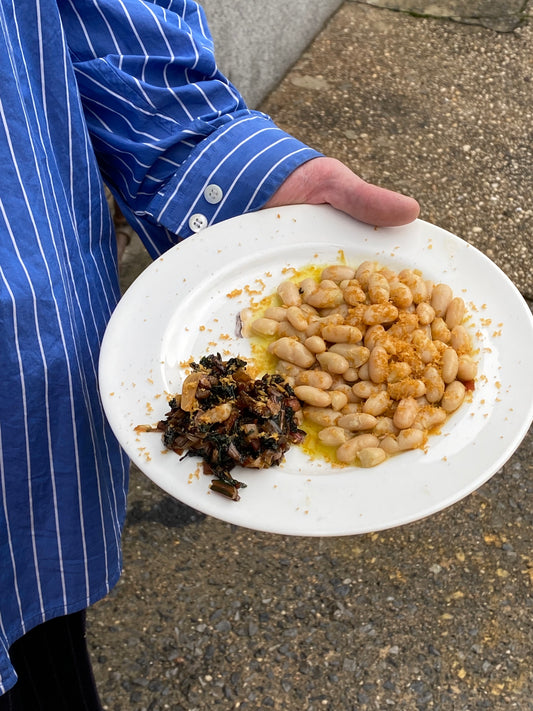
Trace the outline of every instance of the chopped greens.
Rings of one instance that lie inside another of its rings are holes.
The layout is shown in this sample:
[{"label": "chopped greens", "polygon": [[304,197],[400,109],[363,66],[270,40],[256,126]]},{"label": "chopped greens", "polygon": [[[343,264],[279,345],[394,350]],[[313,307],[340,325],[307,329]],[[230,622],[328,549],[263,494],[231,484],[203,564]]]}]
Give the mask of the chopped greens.
[{"label": "chopped greens", "polygon": [[261,469],[280,464],[291,444],[303,442],[306,433],[298,428],[301,406],[290,385],[279,374],[267,374],[259,379],[253,379],[246,371],[246,362],[238,357],[224,361],[218,354],[202,357],[199,362],[191,364],[192,372],[184,381],[182,392],[169,402],[170,410],[157,426],[166,447],[183,456],[200,456],[203,460],[203,469],[206,474],[216,477],[211,483],[212,490],[239,501],[239,490],[247,485],[233,478],[230,473],[235,466]]}]

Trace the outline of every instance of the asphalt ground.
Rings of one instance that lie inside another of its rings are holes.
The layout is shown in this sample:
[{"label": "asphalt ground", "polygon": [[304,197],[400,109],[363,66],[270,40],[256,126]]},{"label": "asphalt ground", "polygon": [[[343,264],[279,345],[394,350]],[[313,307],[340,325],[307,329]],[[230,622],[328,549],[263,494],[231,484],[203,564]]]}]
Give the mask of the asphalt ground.
[{"label": "asphalt ground", "polygon": [[[293,538],[239,528],[205,516],[170,498],[133,467],[124,542],[124,573],[114,592],[88,612],[88,637],[104,708],[111,711],[200,711],[244,709],[359,711],[398,709],[402,711],[529,711],[533,706],[533,601],[533,438],[531,430],[513,456],[489,482],[461,502],[425,520],[383,532],[338,538]],[[283,127],[324,152],[344,161],[366,179],[417,197],[422,207],[422,218],[456,233],[483,251],[505,271],[532,306],[533,205],[532,142],[533,29],[531,3],[477,2],[473,14],[457,14],[469,3],[445,2],[425,4],[427,17],[414,2],[367,3],[346,2],[262,106]],[[149,261],[134,238],[124,257],[122,276],[125,289]]]}]

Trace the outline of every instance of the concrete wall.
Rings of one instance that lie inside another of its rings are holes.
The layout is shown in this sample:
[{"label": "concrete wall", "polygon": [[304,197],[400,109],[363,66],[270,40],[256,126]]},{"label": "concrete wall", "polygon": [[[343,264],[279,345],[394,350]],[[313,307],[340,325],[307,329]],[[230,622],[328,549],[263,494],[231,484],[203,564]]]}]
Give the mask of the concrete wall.
[{"label": "concrete wall", "polygon": [[341,0],[199,0],[206,12],[210,28],[214,38],[218,62],[221,69],[242,93],[249,106],[253,108],[272,90],[318,33],[332,14],[341,6]]}]

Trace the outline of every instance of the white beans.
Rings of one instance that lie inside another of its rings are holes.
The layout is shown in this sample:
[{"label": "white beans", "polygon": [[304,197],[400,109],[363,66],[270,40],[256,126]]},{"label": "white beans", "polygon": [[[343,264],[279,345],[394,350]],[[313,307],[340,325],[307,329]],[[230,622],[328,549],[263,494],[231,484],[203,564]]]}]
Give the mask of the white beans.
[{"label": "white beans", "polygon": [[416,313],[420,325],[427,325],[431,323],[435,317],[436,313],[433,307],[429,303],[425,302],[422,302],[417,305],[416,309]]},{"label": "white beans", "polygon": [[386,323],[392,323],[398,316],[398,308],[391,303],[376,303],[368,306],[365,310],[363,317],[364,324],[369,325],[374,325]]},{"label": "white beans", "polygon": [[431,333],[433,340],[437,340],[446,343],[450,342],[451,336],[450,330],[447,326],[443,318],[437,317],[431,322]]},{"label": "white beans", "polygon": [[376,466],[384,461],[387,457],[386,452],[380,447],[365,447],[358,452],[358,456],[359,462],[362,467],[368,468]]},{"label": "white beans", "polygon": [[321,335],[324,340],[334,343],[358,343],[362,337],[361,331],[357,327],[343,324],[333,324],[331,325],[327,325],[322,328]]},{"label": "white beans", "polygon": [[390,298],[393,304],[399,309],[406,309],[410,307],[413,302],[413,296],[411,291],[407,285],[399,281],[394,281],[390,287]]},{"label": "white beans", "polygon": [[368,447],[375,447],[379,446],[379,440],[375,435],[369,434],[361,434],[351,438],[337,448],[336,453],[337,460],[342,463],[353,464],[359,451]]},{"label": "white beans", "polygon": [[389,301],[390,293],[390,288],[389,283],[385,277],[378,272],[374,272],[369,276],[368,285],[368,295],[371,303],[376,304],[386,303]]},{"label": "white beans", "polygon": [[331,280],[337,282],[341,282],[345,280],[350,280],[354,278],[355,274],[355,270],[350,267],[342,265],[332,265],[327,267],[322,271],[321,276],[321,280]]},{"label": "white beans", "polygon": [[355,394],[354,395],[352,388],[348,383],[339,381],[338,376],[336,380],[334,377],[334,383],[332,387],[337,392],[344,394],[348,404],[355,403],[359,400]]},{"label": "white beans", "polygon": [[364,346],[345,343],[333,343],[328,350],[343,355],[348,361],[351,367],[358,368],[369,360],[370,350]]},{"label": "white beans", "polygon": [[323,390],[328,390],[331,388],[333,381],[331,374],[321,370],[302,370],[296,377],[295,381],[297,385],[308,385]]},{"label": "white beans", "polygon": [[426,366],[423,375],[423,380],[426,389],[425,396],[429,403],[434,403],[440,401],[444,393],[445,383],[437,367],[433,366]]},{"label": "white beans", "polygon": [[464,384],[457,380],[449,384],[446,388],[440,404],[444,410],[449,413],[455,411],[462,403],[464,399],[466,390]]},{"label": "white beans", "polygon": [[188,375],[185,379],[183,383],[180,403],[180,407],[183,411],[192,412],[196,404],[197,407],[196,398],[196,393],[201,376],[199,372],[195,371]]},{"label": "white beans", "polygon": [[391,400],[387,390],[382,390],[382,391],[372,394],[367,398],[363,405],[363,412],[370,414],[376,417],[386,412],[390,405]]},{"label": "white beans", "polygon": [[387,434],[381,439],[380,443],[380,447],[384,450],[386,454],[391,455],[397,454],[400,450],[400,448],[396,436],[391,434]]},{"label": "white beans", "polygon": [[271,306],[266,309],[264,313],[264,317],[275,320],[279,322],[284,321],[287,317],[287,309],[281,306]]},{"label": "white beans", "polygon": [[448,307],[453,297],[452,289],[446,284],[440,284],[434,285],[431,296],[431,305],[434,310],[437,317],[444,317]]},{"label": "white beans", "polygon": [[333,308],[340,305],[343,300],[343,296],[342,291],[334,281],[323,281],[317,289],[308,295],[306,302],[307,303],[316,308]]},{"label": "white beans", "polygon": [[407,378],[411,375],[412,369],[408,363],[404,362],[393,362],[389,364],[389,368],[387,378],[387,383],[394,383],[399,382]]},{"label": "white beans", "polygon": [[443,409],[439,407],[429,406],[424,406],[419,409],[412,426],[417,427],[428,432],[434,428],[444,423],[447,418],[447,412]]},{"label": "white beans", "polygon": [[334,411],[333,409],[320,407],[309,406],[303,408],[304,417],[310,420],[310,421],[323,427],[329,427],[335,425],[340,416],[340,412]]},{"label": "white beans", "polygon": [[348,383],[356,382],[359,378],[359,374],[357,368],[352,367],[350,366],[347,370],[342,373],[344,380]]},{"label": "white beans", "polygon": [[347,405],[348,401],[348,395],[341,390],[332,390],[329,392],[331,400],[331,407],[335,410],[341,410]]},{"label": "white beans", "polygon": [[317,335],[312,335],[305,339],[304,344],[311,352],[315,354],[325,352],[327,348],[326,344],[323,338]]},{"label": "white beans", "polygon": [[465,307],[464,300],[460,297],[454,297],[450,302],[446,311],[445,321],[447,326],[450,330],[462,323],[465,313]]},{"label": "white beans", "polygon": [[355,277],[363,289],[367,290],[369,279],[371,274],[378,269],[377,263],[369,261],[363,261],[356,270]]},{"label": "white beans", "polygon": [[473,381],[477,374],[477,364],[471,356],[465,354],[458,357],[458,366],[457,377],[460,381],[464,382],[469,381]]},{"label": "white beans", "polygon": [[298,306],[302,300],[300,295],[299,290],[297,285],[291,281],[288,280],[281,283],[278,287],[277,292],[281,299],[283,303],[287,306]]},{"label": "white beans", "polygon": [[351,280],[346,283],[341,281],[341,288],[344,283],[343,293],[345,302],[350,306],[355,306],[364,303],[366,299],[366,295],[360,284],[356,280]]},{"label": "white beans", "polygon": [[463,325],[459,325],[452,328],[450,339],[450,345],[456,350],[458,354],[464,354],[469,352],[472,348],[470,337],[466,329]]},{"label": "white beans", "polygon": [[301,343],[293,338],[283,337],[272,343],[269,348],[274,355],[281,359],[295,364],[303,368],[309,368],[315,363],[315,356]]},{"label": "white beans", "polygon": [[316,359],[322,368],[332,374],[342,374],[348,370],[350,366],[349,361],[340,354],[330,351],[325,351],[327,352],[317,354]]},{"label": "white beans", "polygon": [[399,279],[409,287],[413,297],[413,302],[417,304],[428,299],[428,297],[426,284],[421,275],[413,270],[404,269],[399,274]]},{"label": "white beans", "polygon": [[376,345],[371,351],[368,359],[369,373],[371,381],[378,384],[386,381],[388,372],[388,364],[389,356],[384,346]]},{"label": "white beans", "polygon": [[383,437],[387,435],[397,435],[399,431],[393,423],[392,418],[388,417],[378,417],[376,425],[373,430],[373,434],[379,438]]},{"label": "white beans", "polygon": [[389,384],[388,390],[392,399],[399,400],[406,398],[419,398],[426,394],[426,386],[423,380],[411,378],[406,378],[401,381]]},{"label": "white beans", "polygon": [[292,326],[298,331],[305,331],[308,326],[308,320],[303,312],[298,306],[294,305],[288,307],[287,312],[287,319]]},{"label": "white beans", "polygon": [[253,320],[251,325],[252,331],[257,334],[269,336],[274,335],[278,332],[279,322],[276,320],[264,317]]},{"label": "white beans", "polygon": [[[335,263],[322,269],[319,277],[293,278],[279,283],[276,299],[259,313],[249,308],[242,311],[243,333],[269,341],[268,350],[276,358],[277,370],[288,379],[302,405],[303,423],[312,423],[315,441],[335,450],[335,460],[341,464],[374,467],[400,452],[425,448],[428,439],[464,401],[477,376],[477,367],[470,334],[465,326],[466,304],[447,284],[431,282],[414,269],[403,269],[398,272],[369,260],[356,267]],[[186,407],[193,409],[197,384],[193,378],[184,390]]]},{"label": "white beans", "polygon": [[324,390],[308,385],[296,385],[294,388],[294,392],[299,400],[312,406],[319,407],[327,407],[331,405],[331,397],[328,391]]},{"label": "white beans", "polygon": [[416,428],[408,428],[400,431],[397,438],[398,445],[400,450],[408,450],[420,447],[425,442],[426,436],[425,432]]},{"label": "white beans", "polygon": [[400,430],[411,427],[416,417],[419,406],[415,399],[410,396],[399,401],[393,416],[393,423]]},{"label": "white beans", "polygon": [[347,430],[351,431],[370,430],[375,426],[377,422],[376,417],[367,413],[351,413],[353,414],[342,415],[337,421],[338,426],[342,427]]},{"label": "white beans", "polygon": [[222,403],[198,414],[196,418],[196,422],[203,425],[223,422],[228,419],[231,414],[233,409],[231,403]]},{"label": "white beans", "polygon": [[352,386],[352,390],[354,394],[358,397],[362,399],[367,399],[372,395],[383,391],[385,386],[382,384],[375,383],[369,380],[361,380]]},{"label": "white beans", "polygon": [[449,347],[444,352],[442,356],[442,379],[447,384],[451,383],[456,379],[458,371],[459,359],[457,353],[453,348]]},{"label": "white beans", "polygon": [[346,431],[342,427],[334,426],[328,426],[330,427],[325,427],[318,432],[318,439],[324,444],[330,446],[337,447],[345,442],[347,438]]}]

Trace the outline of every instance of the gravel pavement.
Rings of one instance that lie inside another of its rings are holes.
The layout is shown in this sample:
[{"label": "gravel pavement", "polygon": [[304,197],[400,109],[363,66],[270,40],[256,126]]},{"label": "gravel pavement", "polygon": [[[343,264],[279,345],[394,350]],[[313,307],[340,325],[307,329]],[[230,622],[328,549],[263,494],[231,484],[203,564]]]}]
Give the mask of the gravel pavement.
[{"label": "gravel pavement", "polygon": [[[89,640],[104,708],[110,711],[208,711],[213,710],[360,711],[395,709],[402,711],[530,711],[533,707],[533,598],[533,436],[531,430],[513,457],[486,485],[456,505],[428,519],[385,532],[340,538],[295,538],[250,531],[209,518],[173,500],[133,468],[124,543],[124,575],[114,591],[88,612]],[[508,274],[531,304],[533,297],[533,156],[533,44],[532,5],[524,2],[375,2],[346,2],[262,106],[283,127],[325,152],[346,162],[367,179],[415,196],[422,205],[421,217],[454,232],[484,251]],[[123,262],[124,289],[149,260],[134,239]]]}]

